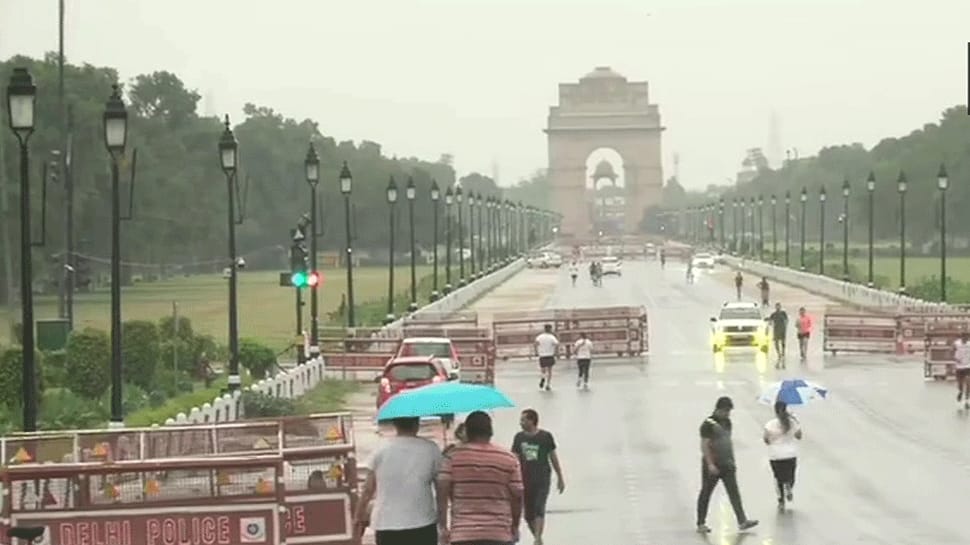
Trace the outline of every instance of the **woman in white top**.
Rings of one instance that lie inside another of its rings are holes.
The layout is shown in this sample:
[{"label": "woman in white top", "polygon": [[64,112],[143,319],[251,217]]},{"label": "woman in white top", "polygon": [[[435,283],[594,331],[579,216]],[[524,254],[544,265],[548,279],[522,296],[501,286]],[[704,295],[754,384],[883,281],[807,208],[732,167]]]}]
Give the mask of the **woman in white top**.
[{"label": "woman in white top", "polygon": [[580,388],[588,389],[589,381],[589,371],[592,355],[593,344],[585,332],[580,332],[580,338],[574,344],[574,349],[577,361],[578,375],[576,386]]},{"label": "woman in white top", "polygon": [[763,439],[770,451],[770,462],[777,486],[778,494],[778,509],[784,509],[786,500],[790,502],[793,498],[792,488],[794,487],[798,447],[796,443],[802,439],[802,431],[796,418],[788,412],[786,403],[778,400],[774,406],[775,418],[767,422],[764,427]]}]

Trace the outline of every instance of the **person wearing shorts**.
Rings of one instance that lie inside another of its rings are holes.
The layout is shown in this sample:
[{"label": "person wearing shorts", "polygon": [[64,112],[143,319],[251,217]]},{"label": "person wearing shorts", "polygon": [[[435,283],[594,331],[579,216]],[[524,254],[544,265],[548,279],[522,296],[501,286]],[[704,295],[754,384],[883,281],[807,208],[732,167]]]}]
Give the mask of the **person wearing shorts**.
[{"label": "person wearing shorts", "polygon": [[964,409],[970,409],[970,335],[965,332],[954,343],[954,352],[955,370],[958,393],[957,398],[958,403],[962,401]]},{"label": "person wearing shorts", "polygon": [[540,372],[539,390],[551,391],[551,383],[552,369],[556,362],[556,356],[559,344],[559,339],[552,333],[552,325],[546,324],[543,332],[536,337],[535,342],[536,355],[538,356]]},{"label": "person wearing shorts", "polygon": [[542,545],[546,505],[551,487],[551,472],[555,471],[557,479],[557,489],[560,494],[564,491],[565,485],[559,460],[556,451],[556,441],[551,433],[538,427],[539,415],[534,409],[526,409],[521,413],[520,424],[522,430],[515,435],[511,450],[518,457],[522,472],[522,480],[524,488],[523,501],[523,516],[535,540],[535,545]]},{"label": "person wearing shorts", "polygon": [[806,361],[807,357],[807,348],[811,333],[813,322],[812,318],[806,311],[805,307],[799,307],[798,316],[796,323],[797,329],[797,336],[799,344],[800,356],[802,362]]}]

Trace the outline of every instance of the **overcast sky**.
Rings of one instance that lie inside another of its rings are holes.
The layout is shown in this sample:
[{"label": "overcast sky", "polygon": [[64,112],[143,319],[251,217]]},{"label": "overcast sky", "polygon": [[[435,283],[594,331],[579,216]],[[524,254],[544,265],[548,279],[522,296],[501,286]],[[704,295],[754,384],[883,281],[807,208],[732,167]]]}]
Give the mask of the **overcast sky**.
[{"label": "overcast sky", "polygon": [[[557,83],[575,81],[596,66],[609,65],[632,80],[647,80],[666,127],[663,143],[665,178],[673,173],[673,154],[678,153],[682,183],[698,189],[734,176],[748,147],[768,148],[771,112],[780,120],[778,161],[790,147],[805,156],[828,144],[861,142],[870,147],[886,135],[900,135],[936,119],[944,108],[966,101],[970,0],[194,0],[67,0],[67,53],[69,61],[117,67],[124,78],[156,70],[171,70],[210,101],[201,108],[241,119],[244,102],[270,106],[288,116],[316,119],[325,133],[338,139],[379,141],[386,153],[435,159],[442,153],[454,153],[460,175],[475,170],[490,174],[497,164],[501,184],[509,184],[547,165],[544,128],[549,107],[557,101]],[[0,59],[19,53],[35,56],[57,48],[57,0],[0,0]],[[302,160],[303,149],[294,151],[294,161]]]}]

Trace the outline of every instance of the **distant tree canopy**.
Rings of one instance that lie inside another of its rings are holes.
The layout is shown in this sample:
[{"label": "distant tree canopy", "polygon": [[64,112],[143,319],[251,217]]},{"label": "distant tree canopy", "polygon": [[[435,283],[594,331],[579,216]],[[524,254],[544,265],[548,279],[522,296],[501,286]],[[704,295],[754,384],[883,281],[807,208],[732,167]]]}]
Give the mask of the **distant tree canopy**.
[{"label": "distant tree canopy", "polygon": [[848,199],[850,236],[858,240],[866,239],[868,226],[868,195],[865,181],[871,170],[876,180],[874,195],[874,231],[876,239],[894,241],[899,238],[900,198],[897,182],[902,171],[908,183],[905,201],[907,243],[913,245],[935,242],[939,235],[941,193],[937,187],[937,174],[941,164],[945,164],[950,183],[946,196],[948,211],[947,227],[949,235],[965,239],[970,238],[970,215],[961,212],[970,209],[970,119],[966,106],[956,106],[943,111],[939,123],[929,123],[901,138],[885,138],[869,151],[862,144],[840,145],[823,148],[817,156],[789,161],[780,169],[761,168],[754,180],[734,186],[708,187],[704,193],[688,191],[682,201],[677,199],[669,183],[664,192],[664,209],[711,204],[721,195],[729,205],[733,198],[743,198],[746,202],[763,197],[767,216],[772,194],[776,197],[779,214],[783,213],[786,192],[791,195],[792,215],[800,214],[800,197],[803,187],[807,192],[806,211],[808,238],[817,238],[821,216],[820,192],[824,185],[826,192],[826,232],[832,237],[841,232],[840,216],[843,212],[842,181],[849,180],[850,194]]},{"label": "distant tree canopy", "polygon": [[[417,185],[416,222],[419,243],[427,248],[431,240],[432,219],[429,187],[434,178],[443,191],[456,182],[450,155],[444,154],[436,161],[384,156],[379,143],[340,141],[324,134],[316,121],[291,119],[265,105],[245,104],[243,119],[232,119],[239,146],[241,191],[248,186],[244,221],[238,230],[238,248],[251,267],[278,267],[284,265],[283,248],[288,242],[288,231],[310,207],[308,187],[304,177],[304,160],[309,142],[313,142],[322,164],[319,191],[323,237],[319,240],[323,251],[340,249],[344,242],[344,209],[337,176],[345,160],[353,173],[352,213],[355,245],[361,249],[382,248],[389,228],[380,218],[387,217],[386,187],[392,175],[402,189],[411,176]],[[172,73],[161,71],[137,76],[122,85],[130,118],[123,181],[125,185],[133,151],[138,149],[134,201],[134,219],[123,226],[123,260],[135,269],[164,265],[200,263],[214,271],[224,267],[227,223],[227,184],[218,164],[217,143],[223,128],[219,118],[198,115],[199,95]],[[73,177],[75,189],[75,229],[78,255],[96,257],[96,263],[110,255],[110,166],[102,135],[102,112],[119,73],[111,67],[65,65],[66,100],[73,117]],[[37,88],[36,129],[30,140],[35,225],[39,226],[41,167],[60,146],[56,55],[50,54],[41,60],[19,56],[0,62],[0,82],[7,82],[13,67],[28,67]],[[17,144],[7,127],[5,106],[0,141],[0,181],[9,193],[9,206],[0,217],[11,245],[1,249],[19,259],[17,199],[19,188]],[[63,187],[49,186],[46,259],[35,259],[35,278],[60,269],[50,255],[63,252]],[[468,182],[497,193],[491,180],[475,174]],[[408,237],[397,237],[404,251]],[[0,269],[0,287],[7,284]]]}]

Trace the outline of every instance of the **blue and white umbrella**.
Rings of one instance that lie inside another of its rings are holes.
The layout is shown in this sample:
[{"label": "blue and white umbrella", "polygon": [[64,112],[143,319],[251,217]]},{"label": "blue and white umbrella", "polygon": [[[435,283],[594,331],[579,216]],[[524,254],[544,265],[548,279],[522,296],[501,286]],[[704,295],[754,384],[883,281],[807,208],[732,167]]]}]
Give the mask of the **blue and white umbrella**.
[{"label": "blue and white umbrella", "polygon": [[799,379],[790,379],[774,383],[764,389],[762,393],[759,397],[759,402],[771,405],[777,401],[781,401],[789,405],[805,405],[812,401],[825,399],[829,391],[819,384]]}]

